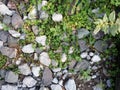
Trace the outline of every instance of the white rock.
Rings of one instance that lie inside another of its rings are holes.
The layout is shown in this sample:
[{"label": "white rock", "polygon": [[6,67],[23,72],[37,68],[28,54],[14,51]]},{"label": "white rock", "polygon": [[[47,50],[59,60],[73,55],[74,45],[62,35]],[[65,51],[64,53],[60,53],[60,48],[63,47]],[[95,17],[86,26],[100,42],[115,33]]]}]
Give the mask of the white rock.
[{"label": "white rock", "polygon": [[42,3],[42,7],[47,5],[47,1],[45,0],[43,0]]},{"label": "white rock", "polygon": [[67,59],[67,55],[64,53],[63,52],[61,59],[62,62],[65,62]]},{"label": "white rock", "polygon": [[98,55],[94,55],[91,60],[93,61],[91,62],[99,62],[101,59]]},{"label": "white rock", "polygon": [[1,2],[0,3],[0,14],[5,15],[6,15],[6,14],[11,16],[13,13],[10,9],[9,11],[9,9],[6,5]]},{"label": "white rock", "polygon": [[74,52],[74,48],[72,47],[70,47],[69,52],[69,54],[72,54]]},{"label": "white rock", "polygon": [[51,85],[51,90],[63,90],[61,86],[59,85]]},{"label": "white rock", "polygon": [[30,76],[26,77],[23,79],[23,84],[27,86],[28,87],[32,87],[36,85],[37,81]]},{"label": "white rock", "polygon": [[44,36],[39,36],[41,37],[36,37],[36,41],[42,45],[45,46],[46,44],[46,38],[48,37]]},{"label": "white rock", "polygon": [[28,18],[31,19],[35,19],[37,14],[37,11],[34,5],[31,10],[28,14]]},{"label": "white rock", "polygon": [[90,78],[94,79],[98,76],[94,75]]},{"label": "white rock", "polygon": [[54,13],[52,16],[52,20],[56,22],[58,22],[62,21],[63,17],[62,14],[60,14]]},{"label": "white rock", "polygon": [[18,68],[21,74],[26,75],[32,74],[31,73],[30,67],[26,64],[21,64],[23,65],[18,66]]},{"label": "white rock", "polygon": [[92,52],[89,53],[90,56],[94,56],[94,53]]},{"label": "white rock", "polygon": [[0,30],[4,29],[3,28],[3,24],[0,23]]},{"label": "white rock", "polygon": [[15,86],[7,84],[8,85],[2,85],[1,90],[18,90],[17,86]]},{"label": "white rock", "polygon": [[63,80],[60,80],[59,83],[59,85],[63,86]]},{"label": "white rock", "polygon": [[22,60],[17,60],[16,63],[16,65],[20,65],[21,61]]},{"label": "white rock", "polygon": [[84,53],[81,53],[80,57],[81,55],[81,58],[86,58],[88,54],[87,52],[82,52]]},{"label": "white rock", "polygon": [[43,51],[40,55],[39,59],[40,63],[46,66],[49,66],[51,63],[51,61],[49,57],[48,53],[44,52]]},{"label": "white rock", "polygon": [[55,78],[51,81],[56,84],[58,83],[58,79],[56,78]]},{"label": "white rock", "polygon": [[61,70],[61,68],[53,68],[52,70],[54,73],[62,71]]},{"label": "white rock", "polygon": [[38,59],[38,54],[36,53],[34,53],[34,60],[38,60],[39,58]]},{"label": "white rock", "polygon": [[0,41],[0,47],[4,46],[3,45],[3,41]]},{"label": "white rock", "polygon": [[20,37],[21,34],[18,32],[14,30],[9,30],[9,33],[14,37]]},{"label": "white rock", "polygon": [[40,74],[40,67],[38,66],[36,67],[32,67],[32,72],[34,76],[38,77]]},{"label": "white rock", "polygon": [[34,51],[34,47],[33,49],[32,44],[28,44],[28,45],[23,46],[22,51],[25,53],[33,53]]},{"label": "white rock", "polygon": [[66,82],[65,87],[65,89],[68,90],[76,90],[76,85],[74,79],[70,79]]}]

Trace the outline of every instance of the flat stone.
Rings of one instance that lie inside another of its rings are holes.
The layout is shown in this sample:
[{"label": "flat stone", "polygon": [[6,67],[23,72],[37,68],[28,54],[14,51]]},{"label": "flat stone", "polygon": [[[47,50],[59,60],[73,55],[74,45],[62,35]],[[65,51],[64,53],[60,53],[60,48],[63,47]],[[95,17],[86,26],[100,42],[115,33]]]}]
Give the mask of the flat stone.
[{"label": "flat stone", "polygon": [[64,52],[61,57],[61,61],[64,62],[66,62],[67,58],[67,56]]},{"label": "flat stone", "polygon": [[82,52],[80,56],[82,57],[80,58],[86,58],[88,54],[87,52]]},{"label": "flat stone", "polygon": [[8,85],[2,85],[2,86],[1,90],[18,90],[17,86],[13,85],[15,86],[11,85],[7,84]]},{"label": "flat stone", "polygon": [[108,45],[105,41],[99,40],[97,41],[96,41],[94,45],[95,49],[101,52],[105,51],[108,47]]},{"label": "flat stone", "polygon": [[51,84],[53,79],[51,70],[47,67],[46,67],[43,73],[42,79],[44,86],[47,86]]},{"label": "flat stone", "polygon": [[81,39],[89,35],[90,32],[84,28],[80,28],[82,29],[78,30],[78,39]]},{"label": "flat stone", "polygon": [[9,47],[17,47],[18,45],[18,43],[19,39],[15,38],[10,35],[8,37],[8,41],[7,42]]},{"label": "flat stone", "polygon": [[111,80],[109,78],[106,82],[108,87],[110,88],[112,85],[111,84]]},{"label": "flat stone", "polygon": [[55,13],[52,15],[52,20],[56,22],[58,22],[62,21],[63,17],[62,14],[58,13],[59,14]]},{"label": "flat stone", "polygon": [[93,52],[89,52],[90,57],[91,56],[94,56],[94,53]]},{"label": "flat stone", "polygon": [[9,33],[5,31],[1,30],[0,33],[0,40],[4,42],[7,42],[8,37]]},{"label": "flat stone", "polygon": [[40,55],[39,59],[40,63],[46,66],[49,66],[51,63],[51,61],[49,57],[48,53],[44,52],[43,51]]},{"label": "flat stone", "polygon": [[52,81],[52,83],[58,84],[56,83],[58,83],[58,79],[56,78],[55,77]]},{"label": "flat stone", "polygon": [[45,87],[40,87],[40,89],[38,90],[51,90],[49,88]]},{"label": "flat stone", "polygon": [[58,62],[54,60],[51,61],[52,66],[58,66]]},{"label": "flat stone", "polygon": [[18,74],[13,73],[15,72],[9,71],[6,73],[5,80],[6,82],[11,83],[17,83],[18,81]]},{"label": "flat stone", "polygon": [[15,13],[14,15],[13,13],[12,20],[12,25],[15,29],[20,28],[21,28],[23,24],[23,20],[22,20],[21,16]]},{"label": "flat stone", "polygon": [[8,31],[12,36],[18,38],[16,37],[20,37],[21,34],[18,32],[14,30],[10,30]]},{"label": "flat stone", "polygon": [[69,64],[69,69],[73,69],[76,64],[76,60],[72,60]]},{"label": "flat stone", "polygon": [[1,46],[0,51],[2,54],[3,55],[4,55],[10,58],[15,58],[17,54],[17,49],[15,48],[3,47],[2,48]]},{"label": "flat stone", "polygon": [[21,74],[26,75],[27,75],[31,74],[31,71],[29,66],[27,65],[29,64],[23,64],[19,66],[18,67],[18,68]]},{"label": "flat stone", "polygon": [[26,77],[23,79],[23,84],[27,86],[28,87],[32,87],[36,85],[37,81],[30,76]]},{"label": "flat stone", "polygon": [[42,19],[47,19],[48,18],[48,14],[44,11],[40,11],[40,13],[39,18]]},{"label": "flat stone", "polygon": [[1,78],[5,78],[6,72],[6,70],[2,69],[0,69],[0,76]]},{"label": "flat stone", "polygon": [[51,70],[55,73],[61,71],[61,68],[54,68]]},{"label": "flat stone", "polygon": [[90,65],[90,63],[88,61],[84,60],[80,61],[82,62],[78,62],[74,69],[75,71],[86,70]]},{"label": "flat stone", "polygon": [[3,23],[6,23],[4,24],[9,25],[11,22],[11,17],[7,15],[5,15],[3,19]]},{"label": "flat stone", "polygon": [[32,67],[32,72],[35,77],[38,77],[40,74],[40,67],[39,66],[35,67],[36,66]]},{"label": "flat stone", "polygon": [[0,14],[5,15],[9,15],[10,16],[14,13],[10,10],[9,9],[4,3],[0,2]]},{"label": "flat stone", "polygon": [[76,85],[74,79],[69,79],[65,84],[65,89],[68,90],[76,90]]},{"label": "flat stone", "polygon": [[34,52],[34,48],[33,48],[32,44],[28,44],[24,46],[23,45],[22,51],[25,53],[33,53]]},{"label": "flat stone", "polygon": [[34,60],[38,60],[39,58],[37,53],[34,53]]},{"label": "flat stone", "polygon": [[37,44],[38,43],[39,43],[44,46],[46,45],[46,39],[47,37],[45,35],[43,36],[36,37]]},{"label": "flat stone", "polygon": [[101,59],[99,55],[94,55],[91,60],[93,62],[99,62]]},{"label": "flat stone", "polygon": [[99,31],[98,33],[94,35],[93,33],[93,35],[95,39],[100,39],[104,36],[104,32],[103,31]]},{"label": "flat stone", "polygon": [[51,90],[63,90],[61,86],[57,84],[55,86],[54,84],[50,86],[51,88]]},{"label": "flat stone", "polygon": [[81,53],[82,52],[88,49],[88,46],[87,46],[85,41],[84,40],[80,40],[78,41],[80,48]]}]

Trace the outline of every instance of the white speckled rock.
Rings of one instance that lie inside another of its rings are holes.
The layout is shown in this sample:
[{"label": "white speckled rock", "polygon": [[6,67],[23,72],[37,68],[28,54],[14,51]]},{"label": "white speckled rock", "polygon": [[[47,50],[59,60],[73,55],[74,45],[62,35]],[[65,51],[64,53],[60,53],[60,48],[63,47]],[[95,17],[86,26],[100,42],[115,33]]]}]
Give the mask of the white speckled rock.
[{"label": "white speckled rock", "polygon": [[37,81],[30,76],[26,77],[23,79],[23,84],[27,86],[28,87],[32,87],[36,85]]},{"label": "white speckled rock", "polygon": [[45,46],[46,44],[46,38],[48,37],[44,36],[39,36],[41,37],[36,37],[36,41],[42,45]]},{"label": "white speckled rock", "polygon": [[23,65],[18,66],[18,68],[21,74],[26,75],[32,74],[31,73],[30,67],[26,64],[21,64]]},{"label": "white speckled rock", "polygon": [[93,61],[91,62],[99,62],[101,59],[99,55],[94,55],[91,60]]},{"label": "white speckled rock", "polygon": [[39,66],[35,67],[32,67],[32,72],[34,76],[38,77],[39,76],[40,68]]},{"label": "white speckled rock", "polygon": [[46,66],[49,66],[51,63],[51,59],[49,57],[48,53],[44,52],[43,51],[40,55],[39,59],[40,63]]},{"label": "white speckled rock", "polygon": [[21,34],[18,32],[14,30],[9,30],[9,33],[14,37],[20,37]]},{"label": "white speckled rock", "polygon": [[1,90],[18,90],[17,86],[15,86],[7,84],[8,85],[2,85],[2,86]]},{"label": "white speckled rock", "polygon": [[52,16],[52,20],[56,22],[58,22],[62,21],[63,17],[62,14],[60,14],[54,13]]},{"label": "white speckled rock", "polygon": [[61,59],[62,62],[65,62],[67,59],[67,55],[64,53],[63,52]]},{"label": "white speckled rock", "polygon": [[23,46],[22,51],[25,53],[33,53],[34,51],[34,47],[33,49],[32,44],[28,44],[28,45]]},{"label": "white speckled rock", "polygon": [[65,84],[65,89],[68,90],[76,90],[76,85],[74,79],[69,79]]}]

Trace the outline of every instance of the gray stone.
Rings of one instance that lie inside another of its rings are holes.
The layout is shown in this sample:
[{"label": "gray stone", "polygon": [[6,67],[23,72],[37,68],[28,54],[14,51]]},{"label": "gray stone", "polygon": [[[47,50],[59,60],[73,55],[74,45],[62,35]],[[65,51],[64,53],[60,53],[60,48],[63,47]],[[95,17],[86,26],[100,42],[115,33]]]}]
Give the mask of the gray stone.
[{"label": "gray stone", "polygon": [[35,77],[38,77],[40,74],[40,67],[38,65],[37,67],[33,66],[32,68],[32,72]]},{"label": "gray stone", "polygon": [[111,81],[108,79],[106,82],[108,87],[110,88],[112,85],[111,86]]},{"label": "gray stone", "polygon": [[90,57],[91,56],[94,56],[94,53],[93,52],[89,52]]},{"label": "gray stone", "polygon": [[39,18],[42,19],[47,19],[48,18],[48,14],[44,11],[40,11],[40,13]]},{"label": "gray stone", "polygon": [[33,48],[32,44],[28,44],[24,46],[23,45],[22,51],[25,53],[33,53],[34,52],[34,48]]},{"label": "gray stone", "polygon": [[0,90],[1,90],[3,84],[5,83],[4,80],[0,80]]},{"label": "gray stone", "polygon": [[40,55],[39,59],[40,63],[46,66],[49,66],[51,63],[51,61],[49,57],[48,53],[44,52],[43,51]]},{"label": "gray stone", "polygon": [[99,85],[94,86],[93,89],[94,90],[103,90],[102,86],[98,84]]},{"label": "gray stone", "polygon": [[9,25],[11,22],[11,17],[7,15],[5,15],[3,19],[3,23],[6,23],[4,24]]},{"label": "gray stone", "polygon": [[4,55],[10,58],[15,58],[17,54],[17,49],[15,48],[3,47],[2,48],[1,46],[0,51],[2,54],[3,55]]},{"label": "gray stone", "polygon": [[28,87],[32,87],[36,85],[37,81],[30,76],[26,77],[23,79],[23,84],[27,86]]},{"label": "gray stone", "polygon": [[90,65],[90,63],[88,61],[84,60],[80,61],[82,62],[78,62],[74,69],[75,71],[86,70]]},{"label": "gray stone", "polygon": [[73,69],[76,64],[76,60],[72,60],[69,64],[69,69]]},{"label": "gray stone", "polygon": [[61,57],[61,62],[66,62],[67,58],[67,56],[64,52]]},{"label": "gray stone", "polygon": [[17,83],[18,81],[18,74],[13,73],[15,72],[9,71],[6,73],[5,80],[6,82],[11,83]]},{"label": "gray stone", "polygon": [[10,30],[8,31],[12,36],[18,38],[16,37],[20,37],[21,34],[18,32],[14,30]]},{"label": "gray stone", "polygon": [[51,90],[63,90],[61,86],[57,84],[55,86],[54,84],[50,86],[51,88]]},{"label": "gray stone", "polygon": [[23,64],[19,66],[18,67],[18,68],[21,74],[26,75],[27,75],[31,74],[31,71],[29,66],[27,65],[29,64]]},{"label": "gray stone", "polygon": [[4,41],[2,42],[7,42],[8,37],[9,33],[5,31],[0,31],[0,40]]},{"label": "gray stone", "polygon": [[108,45],[105,41],[99,40],[97,41],[96,41],[94,45],[95,49],[101,52],[105,51],[108,47]]},{"label": "gray stone", "polygon": [[37,34],[38,36],[39,30],[38,26],[32,26],[32,30],[36,36]]},{"label": "gray stone", "polygon": [[90,32],[84,28],[80,28],[82,29],[78,30],[78,39],[81,39],[89,35]]},{"label": "gray stone", "polygon": [[18,39],[13,37],[10,35],[9,34],[8,41],[8,46],[11,47],[17,47],[18,45]]},{"label": "gray stone", "polygon": [[101,59],[99,55],[94,55],[91,60],[93,62],[99,62]]},{"label": "gray stone", "polygon": [[87,52],[82,52],[80,56],[82,57],[80,58],[86,58],[88,54]]},{"label": "gray stone", "polygon": [[1,90],[18,90],[17,86],[15,86],[7,84],[8,85],[2,85],[2,86]]},{"label": "gray stone", "polygon": [[52,66],[58,66],[58,62],[54,60],[51,61]]},{"label": "gray stone", "polygon": [[44,86],[47,86],[51,84],[53,79],[51,70],[47,67],[46,67],[43,73],[42,79]]},{"label": "gray stone", "polygon": [[15,29],[20,28],[21,28],[23,24],[23,20],[22,20],[21,16],[15,13],[14,15],[13,13],[12,20],[12,25]]},{"label": "gray stone", "polygon": [[61,71],[61,68],[54,68],[51,70],[55,73]]},{"label": "gray stone", "polygon": [[95,39],[100,39],[104,36],[104,32],[103,31],[99,31],[98,33],[94,35],[93,33],[93,35]]},{"label": "gray stone", "polygon": [[42,87],[38,90],[50,90],[50,89],[46,87]]},{"label": "gray stone", "polygon": [[5,78],[6,72],[6,70],[2,69],[0,71],[0,76],[1,78]]},{"label": "gray stone", "polygon": [[65,84],[65,89],[68,90],[76,90],[76,85],[74,79],[69,79]]},{"label": "gray stone", "polygon": [[88,49],[88,46],[87,46],[85,41],[84,40],[80,40],[78,41],[80,48],[81,53],[82,52]]}]

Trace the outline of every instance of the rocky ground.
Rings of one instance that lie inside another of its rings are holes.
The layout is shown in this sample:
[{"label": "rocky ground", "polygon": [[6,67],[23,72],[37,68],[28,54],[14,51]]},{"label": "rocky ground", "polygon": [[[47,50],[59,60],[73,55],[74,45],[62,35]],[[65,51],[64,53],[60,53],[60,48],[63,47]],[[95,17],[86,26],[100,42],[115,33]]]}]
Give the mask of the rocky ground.
[{"label": "rocky ground", "polygon": [[[115,63],[114,58],[112,55],[107,57],[103,53],[108,50],[114,47],[114,43],[112,43],[111,39],[103,40],[105,36],[103,32],[99,32],[97,35],[93,35],[90,31],[84,28],[79,29],[77,34],[75,35],[79,38],[78,43],[76,40],[76,42],[79,46],[80,56],[81,60],[77,61],[76,60],[72,60],[66,64],[68,65],[64,67],[58,67],[59,62],[56,61],[51,59],[48,52],[49,48],[49,47],[46,43],[47,39],[47,35],[44,35],[38,36],[39,30],[38,26],[34,25],[32,25],[32,32],[34,33],[35,37],[34,42],[41,44],[42,47],[44,47],[42,51],[39,47],[33,47],[33,43],[27,43],[23,45],[19,44],[20,41],[26,39],[26,34],[20,30],[24,24],[27,19],[34,19],[34,9],[32,15],[29,13],[25,16],[21,16],[15,5],[11,1],[11,0],[6,4],[5,0],[0,0],[0,51],[1,53],[0,60],[6,59],[6,62],[2,62],[5,64],[1,67],[0,74],[0,90],[103,90],[104,86],[105,90],[109,90],[112,86],[111,75],[107,72],[111,69],[112,71],[113,65],[112,67],[111,63]],[[63,16],[60,14],[55,14],[51,17],[53,21],[58,22],[62,21]],[[41,19],[49,17],[48,16],[47,12],[42,11],[39,15],[40,20]],[[67,62],[67,55],[63,52],[61,56],[61,62],[63,63]],[[74,51],[73,47],[71,46],[69,50],[69,54],[71,55]],[[90,36],[92,36],[94,42],[90,42]],[[43,7],[46,2],[43,2],[45,3],[39,4]],[[61,52],[59,49],[55,52]],[[27,56],[29,57],[29,59],[24,57]],[[22,10],[22,5],[21,8]]]}]

